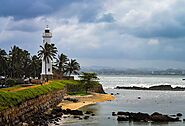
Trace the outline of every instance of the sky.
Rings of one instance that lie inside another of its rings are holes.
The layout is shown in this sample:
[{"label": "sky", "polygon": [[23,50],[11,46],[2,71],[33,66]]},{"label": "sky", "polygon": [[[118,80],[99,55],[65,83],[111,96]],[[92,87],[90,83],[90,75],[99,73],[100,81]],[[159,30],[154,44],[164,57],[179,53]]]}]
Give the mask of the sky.
[{"label": "sky", "polygon": [[175,68],[185,69],[185,0],[104,0],[15,0],[0,0],[0,48],[4,49],[8,51],[14,45],[16,45],[31,52],[31,54],[37,54],[40,45],[42,45],[42,34],[45,27],[48,24],[53,34],[52,42],[57,46],[59,53],[65,53],[68,57],[77,59],[82,66],[103,66],[117,68],[158,68],[160,69]]}]

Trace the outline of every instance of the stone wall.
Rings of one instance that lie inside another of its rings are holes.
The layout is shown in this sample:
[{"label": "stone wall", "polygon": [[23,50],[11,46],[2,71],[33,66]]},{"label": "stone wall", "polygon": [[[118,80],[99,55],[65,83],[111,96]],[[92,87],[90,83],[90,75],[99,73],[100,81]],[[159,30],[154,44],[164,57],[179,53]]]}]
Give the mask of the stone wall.
[{"label": "stone wall", "polygon": [[28,100],[24,102],[19,105],[5,110],[0,112],[0,126],[11,125],[16,125],[20,122],[23,122],[28,118],[38,112],[44,112],[50,108],[51,108],[59,104],[63,99],[64,95],[66,95],[66,90],[61,90],[57,91],[54,91],[44,95],[38,96],[38,97],[31,100]]}]

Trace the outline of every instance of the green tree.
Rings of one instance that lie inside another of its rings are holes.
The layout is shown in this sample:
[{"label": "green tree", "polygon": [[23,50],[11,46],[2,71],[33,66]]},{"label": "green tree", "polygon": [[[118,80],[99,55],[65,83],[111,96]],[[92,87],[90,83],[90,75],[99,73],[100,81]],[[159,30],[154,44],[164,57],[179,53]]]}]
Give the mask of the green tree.
[{"label": "green tree", "polygon": [[13,46],[11,49],[11,51],[9,51],[9,55],[8,60],[9,76],[13,78],[22,78],[24,76],[29,77],[30,75],[29,70],[30,62],[31,64],[30,54],[29,52],[20,48],[16,46]]},{"label": "green tree", "polygon": [[34,55],[33,55],[31,60],[30,71],[32,77],[39,77],[41,72],[42,61],[38,56]]},{"label": "green tree", "polygon": [[46,64],[49,63],[49,60],[53,60],[55,57],[57,53],[57,49],[54,44],[45,43],[44,46],[40,46],[41,48],[42,49],[38,51],[38,55],[41,59],[42,57],[45,62],[45,70],[46,78],[48,81],[47,69],[46,68]]},{"label": "green tree", "polygon": [[66,68],[66,73],[70,75],[69,76],[72,74],[80,74],[78,72],[80,69],[80,64],[75,60],[77,59],[72,59],[67,63]]},{"label": "green tree", "polygon": [[5,50],[1,49],[0,50],[0,75],[6,76],[4,75],[6,75],[7,63],[7,54]]},{"label": "green tree", "polygon": [[87,94],[87,92],[89,89],[89,88],[93,87],[93,84],[95,84],[99,78],[98,78],[96,73],[92,73],[82,72],[82,75],[80,76],[81,80],[82,84],[83,82],[84,88],[86,92]]},{"label": "green tree", "polygon": [[56,64],[57,70],[58,72],[61,76],[62,78],[66,72],[67,64],[68,60],[69,61],[68,57],[64,54],[63,53],[60,55],[58,55],[58,58]]}]

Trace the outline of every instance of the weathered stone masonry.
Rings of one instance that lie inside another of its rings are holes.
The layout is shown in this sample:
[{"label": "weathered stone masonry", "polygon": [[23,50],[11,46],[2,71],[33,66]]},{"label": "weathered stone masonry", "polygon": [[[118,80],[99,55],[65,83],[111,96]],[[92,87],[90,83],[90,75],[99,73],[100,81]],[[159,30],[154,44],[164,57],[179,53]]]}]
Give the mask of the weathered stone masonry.
[{"label": "weathered stone masonry", "polygon": [[0,126],[7,125],[14,125],[18,123],[18,122],[22,122],[24,121],[33,115],[38,112],[43,112],[50,108],[51,108],[59,104],[63,99],[66,94],[66,90],[64,89],[65,90],[54,91],[44,95],[39,96],[36,98],[29,100],[26,101],[17,106],[10,108],[0,112]]}]

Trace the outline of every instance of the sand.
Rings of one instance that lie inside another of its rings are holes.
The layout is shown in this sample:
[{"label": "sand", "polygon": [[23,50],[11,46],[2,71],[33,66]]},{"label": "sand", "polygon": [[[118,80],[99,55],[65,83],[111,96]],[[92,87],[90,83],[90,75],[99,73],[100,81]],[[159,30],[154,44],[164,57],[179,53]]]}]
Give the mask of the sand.
[{"label": "sand", "polygon": [[103,94],[95,93],[90,94],[92,95],[80,96],[65,96],[65,98],[70,97],[70,98],[74,98],[79,100],[78,102],[74,103],[70,101],[65,100],[61,102],[58,106],[62,107],[62,109],[67,109],[76,110],[80,108],[88,105],[95,104],[99,102],[109,101],[110,100],[114,100],[115,98],[115,97],[109,94]]}]

